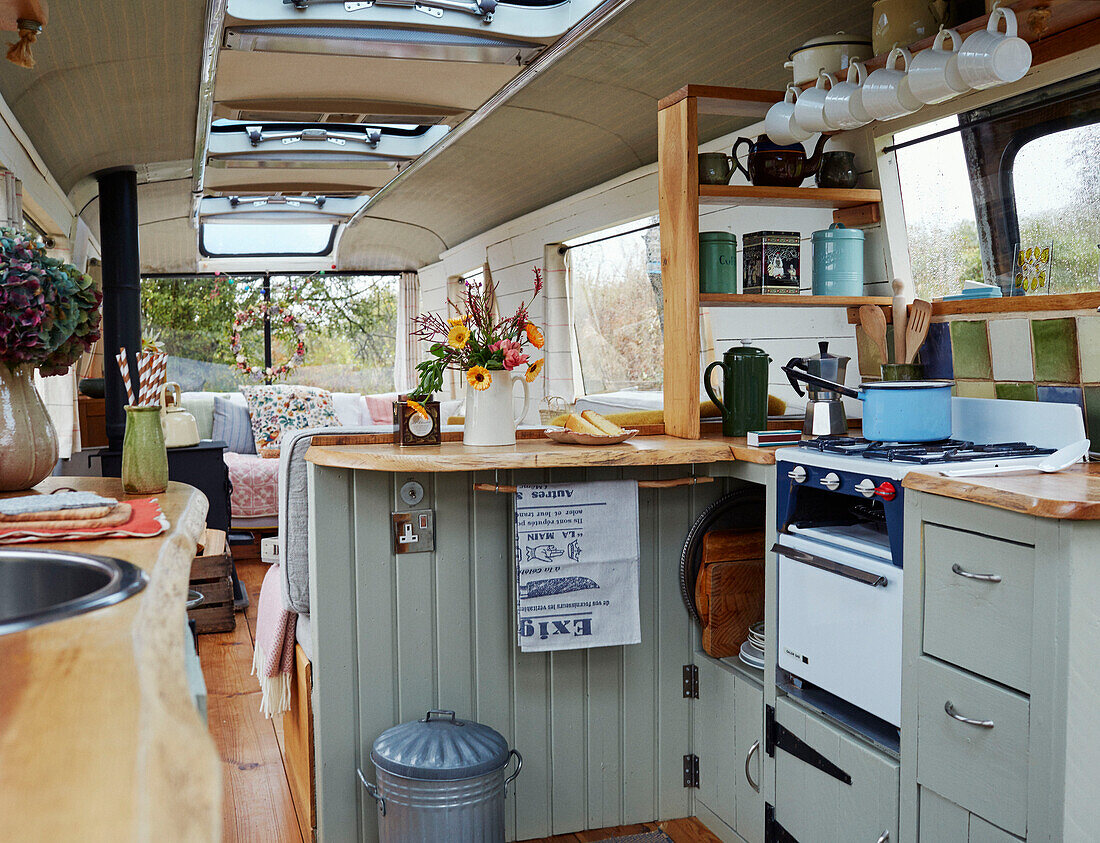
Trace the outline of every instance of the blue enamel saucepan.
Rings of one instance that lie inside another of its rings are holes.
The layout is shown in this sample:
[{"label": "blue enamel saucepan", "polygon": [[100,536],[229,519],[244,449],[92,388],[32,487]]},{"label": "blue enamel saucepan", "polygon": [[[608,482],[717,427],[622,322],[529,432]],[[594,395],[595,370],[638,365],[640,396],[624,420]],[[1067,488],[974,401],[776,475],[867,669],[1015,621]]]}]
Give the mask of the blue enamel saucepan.
[{"label": "blue enamel saucepan", "polygon": [[951,393],[953,381],[942,380],[864,382],[858,390],[821,378],[788,365],[783,369],[798,393],[802,394],[796,382],[801,381],[818,388],[834,392],[863,401],[862,434],[868,440],[888,442],[927,442],[948,439],[951,435]]}]

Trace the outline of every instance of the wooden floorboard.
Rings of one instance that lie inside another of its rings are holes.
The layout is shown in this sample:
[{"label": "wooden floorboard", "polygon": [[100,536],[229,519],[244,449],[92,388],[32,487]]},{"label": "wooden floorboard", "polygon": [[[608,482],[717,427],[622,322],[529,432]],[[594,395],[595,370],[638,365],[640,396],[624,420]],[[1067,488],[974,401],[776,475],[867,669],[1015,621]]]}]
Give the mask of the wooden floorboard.
[{"label": "wooden floorboard", "polygon": [[281,750],[281,718],[266,719],[260,711],[260,694],[256,679],[251,675],[256,619],[260,587],[268,566],[255,560],[238,565],[238,573],[249,594],[251,606],[243,613],[236,613],[237,625],[233,632],[197,636],[199,654],[207,686],[209,727],[222,759],[224,800],[223,839],[226,843],[265,841],[303,843],[304,838],[292,801]]},{"label": "wooden floorboard", "polygon": [[649,831],[662,830],[676,843],[721,843],[720,839],[714,835],[700,822],[693,818],[685,818],[585,831],[542,838],[534,838],[521,843],[593,843],[619,837],[644,833]]}]

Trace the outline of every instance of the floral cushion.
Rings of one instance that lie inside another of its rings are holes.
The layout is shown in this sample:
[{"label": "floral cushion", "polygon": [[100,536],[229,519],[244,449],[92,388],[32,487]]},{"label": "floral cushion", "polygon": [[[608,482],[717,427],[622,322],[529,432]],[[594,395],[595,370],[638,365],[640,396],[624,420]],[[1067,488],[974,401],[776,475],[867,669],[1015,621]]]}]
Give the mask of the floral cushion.
[{"label": "floral cushion", "polygon": [[335,413],[331,395],[328,391],[314,387],[282,385],[263,386],[241,386],[240,390],[247,399],[256,448],[277,448],[284,432],[319,427],[339,427],[340,423]]}]

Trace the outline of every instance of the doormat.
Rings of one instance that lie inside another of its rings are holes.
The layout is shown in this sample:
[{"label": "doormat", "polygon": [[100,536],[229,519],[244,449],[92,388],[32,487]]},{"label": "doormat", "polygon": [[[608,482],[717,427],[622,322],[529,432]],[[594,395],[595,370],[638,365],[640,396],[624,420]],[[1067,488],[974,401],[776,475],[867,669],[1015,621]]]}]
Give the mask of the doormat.
[{"label": "doormat", "polygon": [[603,843],[673,843],[672,839],[662,831],[661,830],[639,834],[610,838]]}]

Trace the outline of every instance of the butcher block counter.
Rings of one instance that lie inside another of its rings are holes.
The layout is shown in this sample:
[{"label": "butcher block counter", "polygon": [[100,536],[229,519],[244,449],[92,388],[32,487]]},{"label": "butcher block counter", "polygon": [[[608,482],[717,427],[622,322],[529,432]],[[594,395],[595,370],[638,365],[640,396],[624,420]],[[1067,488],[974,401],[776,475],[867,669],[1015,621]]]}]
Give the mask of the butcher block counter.
[{"label": "butcher block counter", "polygon": [[973,502],[1024,514],[1050,518],[1076,520],[1100,520],[1100,463],[1081,464],[1056,473],[1022,472],[1008,474],[954,478],[931,472],[909,472],[903,483],[904,487],[954,499]]},{"label": "butcher block counter", "polygon": [[335,468],[396,472],[453,472],[501,469],[683,465],[738,461],[766,465],[775,464],[775,449],[748,446],[744,437],[730,438],[712,434],[698,440],[681,439],[665,435],[639,436],[618,445],[594,446],[559,444],[544,437],[521,439],[513,446],[489,447],[464,446],[461,441],[445,442],[437,446],[402,446],[388,442],[379,442],[380,436],[335,435],[315,436],[306,460],[317,465]]},{"label": "butcher block counter", "polygon": [[[185,602],[191,562],[208,511],[205,497],[190,486],[171,482],[166,492],[156,496],[170,527],[157,538],[45,543],[27,546],[115,557],[142,567],[151,578],[143,590],[121,603],[0,637],[0,813],[3,839],[30,841],[218,840],[221,828],[221,786],[218,754],[192,702],[184,672]],[[58,488],[86,490],[126,500],[117,478],[49,478],[34,489],[45,494]]]}]

